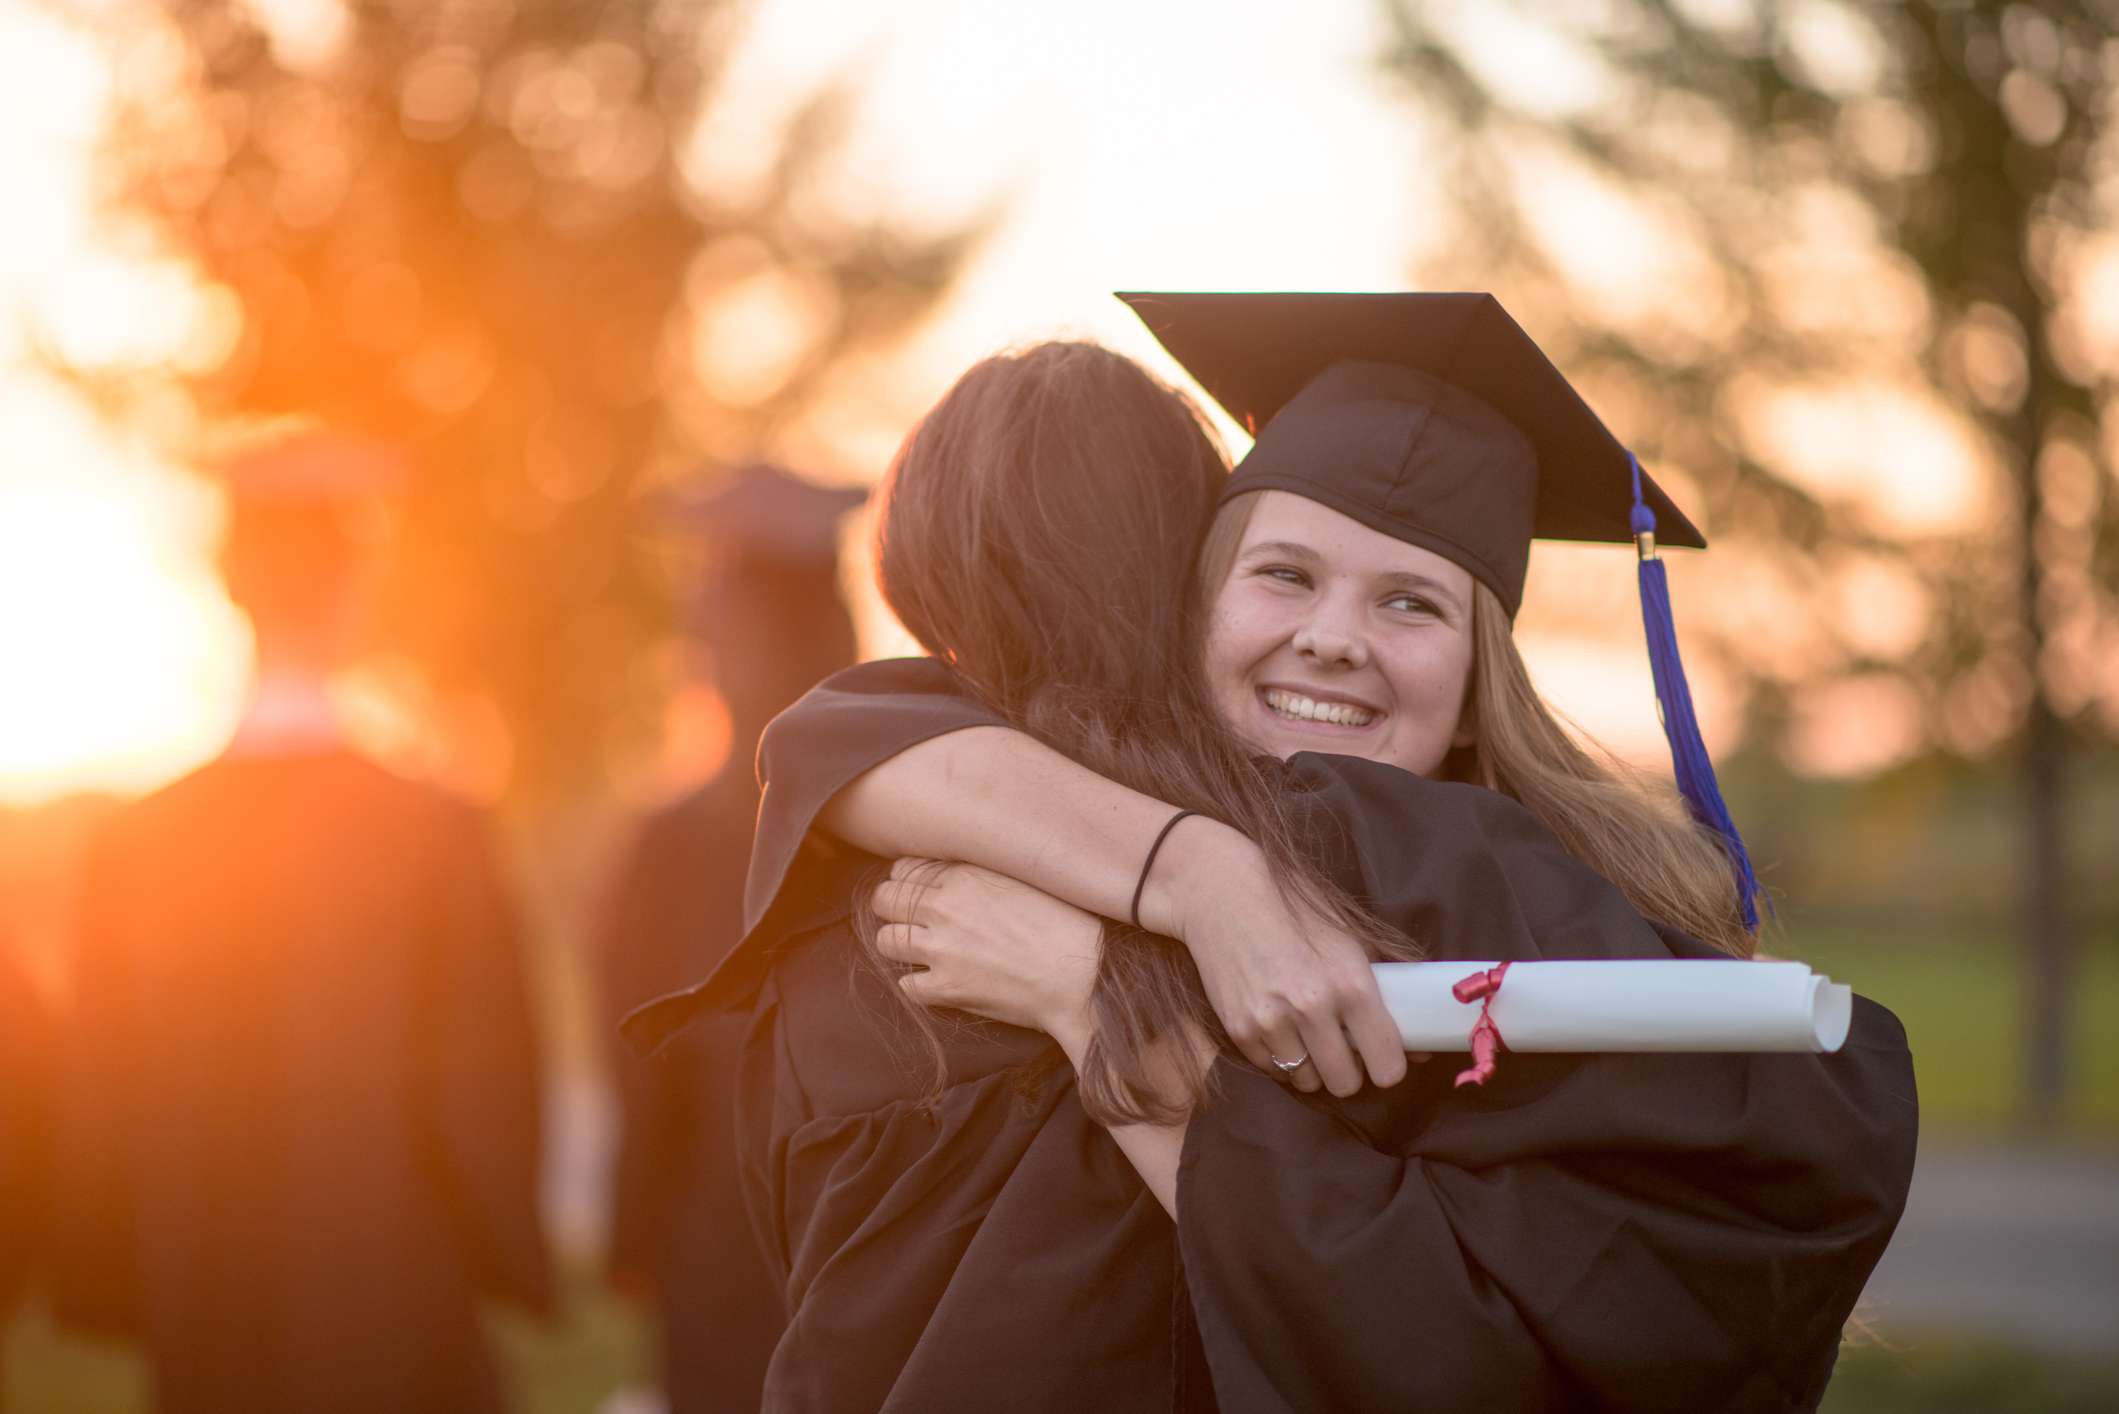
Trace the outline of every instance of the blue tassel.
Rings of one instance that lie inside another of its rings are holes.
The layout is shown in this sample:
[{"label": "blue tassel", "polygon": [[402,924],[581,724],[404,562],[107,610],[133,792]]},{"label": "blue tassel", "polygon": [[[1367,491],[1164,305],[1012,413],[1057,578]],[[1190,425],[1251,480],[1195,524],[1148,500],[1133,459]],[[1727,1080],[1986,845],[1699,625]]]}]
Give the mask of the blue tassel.
[{"label": "blue tassel", "polygon": [[1642,498],[1640,465],[1629,452],[1633,483],[1633,502],[1630,521],[1640,555],[1639,580],[1644,624],[1661,718],[1670,747],[1676,783],[1694,818],[1718,834],[1730,859],[1746,928],[1755,932],[1759,922],[1756,901],[1761,892],[1749,856],[1721,794],[1709,755],[1699,730],[1679,652],[1665,567],[1655,551],[1655,515]]}]

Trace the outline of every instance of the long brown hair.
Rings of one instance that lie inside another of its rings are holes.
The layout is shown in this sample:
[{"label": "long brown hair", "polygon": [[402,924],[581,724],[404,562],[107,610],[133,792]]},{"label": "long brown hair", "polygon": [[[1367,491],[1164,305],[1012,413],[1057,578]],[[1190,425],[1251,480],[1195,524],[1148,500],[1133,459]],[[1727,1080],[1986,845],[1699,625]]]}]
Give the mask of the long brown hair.
[{"label": "long brown hair", "polygon": [[[1125,357],[1088,343],[1054,342],[987,359],[967,372],[912,433],[890,473],[878,533],[880,586],[902,623],[1003,719],[1101,775],[1146,794],[1218,818],[1257,841],[1283,891],[1343,925],[1379,956],[1415,956],[1411,945],[1360,911],[1313,864],[1246,746],[1218,722],[1200,672],[1201,607],[1179,567],[1210,517],[1228,470],[1225,457],[1194,406]],[[1107,925],[1093,1004],[1098,1028],[1079,1078],[1084,1108],[1104,1122],[1173,1121],[1203,1092],[1169,1095],[1150,1082],[1150,1048],[1188,1023],[1223,1038],[1184,948],[1121,925]],[[940,1047],[928,1012],[912,1007],[930,1047],[939,1084]],[[859,930],[873,949],[874,919],[864,914]]]},{"label": "long brown hair", "polygon": [[[1475,581],[1470,628],[1474,651],[1461,724],[1470,730],[1471,745],[1451,753],[1446,775],[1507,794],[1535,813],[1569,851],[1619,887],[1638,912],[1740,958],[1752,956],[1757,942],[1741,919],[1727,855],[1714,837],[1683,814],[1676,793],[1602,753],[1587,749],[1573,738],[1534,689],[1513,637],[1508,613],[1493,592]],[[1233,496],[1213,517],[1197,559],[1195,590],[1204,602],[1212,602],[1225,584],[1258,501],[1258,492]]]}]

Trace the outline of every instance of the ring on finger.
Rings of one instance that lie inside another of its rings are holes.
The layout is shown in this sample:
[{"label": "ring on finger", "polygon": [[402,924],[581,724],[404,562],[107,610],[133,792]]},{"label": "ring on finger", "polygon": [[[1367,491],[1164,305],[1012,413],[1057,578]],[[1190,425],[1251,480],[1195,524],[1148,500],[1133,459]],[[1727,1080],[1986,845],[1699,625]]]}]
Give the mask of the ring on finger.
[{"label": "ring on finger", "polygon": [[1267,1056],[1274,1067],[1283,1074],[1292,1074],[1309,1063],[1309,1055],[1306,1051],[1293,1060],[1284,1060],[1274,1054]]}]

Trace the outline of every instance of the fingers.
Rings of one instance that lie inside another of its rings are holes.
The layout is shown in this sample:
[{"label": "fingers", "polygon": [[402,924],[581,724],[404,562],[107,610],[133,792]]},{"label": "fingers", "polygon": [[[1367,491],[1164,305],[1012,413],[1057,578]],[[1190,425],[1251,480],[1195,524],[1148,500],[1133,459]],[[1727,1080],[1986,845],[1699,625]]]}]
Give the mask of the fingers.
[{"label": "fingers", "polygon": [[948,1004],[937,984],[935,974],[925,971],[907,972],[897,979],[899,987],[909,1000],[922,1006],[943,1006]]},{"label": "fingers", "polygon": [[1388,1087],[1398,1084],[1407,1075],[1407,1059],[1396,1023],[1392,1020],[1370,973],[1364,980],[1366,984],[1343,1012],[1344,1028],[1370,1081],[1379,1086]]},{"label": "fingers", "polygon": [[871,892],[871,904],[878,918],[887,923],[908,924],[915,922],[921,889],[909,882],[892,879],[877,884]]},{"label": "fingers", "polygon": [[1295,999],[1302,1031],[1325,1086],[1339,1097],[1351,1096],[1370,1080],[1382,1087],[1400,1083],[1407,1071],[1399,1032],[1383,1003],[1375,977],[1365,958],[1356,957],[1329,965],[1313,986]]},{"label": "fingers", "polygon": [[885,921],[918,924],[934,923],[934,896],[952,880],[964,878],[974,871],[971,866],[917,857],[903,857],[893,861],[889,877],[875,886],[871,893],[871,902],[878,916]]},{"label": "fingers", "polygon": [[914,924],[927,924],[933,922],[934,896],[940,885],[936,878],[914,875],[902,879],[894,877],[877,884],[871,894],[871,903],[879,918],[887,922]]},{"label": "fingers", "polygon": [[875,950],[888,960],[906,965],[926,965],[928,961],[924,944],[925,929],[909,923],[885,923],[876,928]]},{"label": "fingers", "polygon": [[1336,1096],[1343,1098],[1357,1094],[1364,1081],[1362,1068],[1350,1046],[1336,1014],[1308,1015],[1302,1021],[1301,1033],[1311,1061],[1310,1067],[1324,1087]]},{"label": "fingers", "polygon": [[[1338,970],[1336,977],[1303,980],[1286,993],[1270,994],[1263,1017],[1254,1017],[1248,1026],[1230,1028],[1231,1038],[1253,1064],[1309,1093],[1323,1088],[1340,1097],[1355,1095],[1366,1082],[1392,1086],[1404,1078],[1408,1064],[1396,1027],[1383,1005],[1370,970],[1364,963]],[[1308,1062],[1292,1072],[1274,1062],[1300,1059]]]},{"label": "fingers", "polygon": [[907,1000],[924,1007],[966,1012],[986,1017],[990,999],[976,992],[967,992],[961,984],[962,978],[953,979],[949,971],[928,969],[906,972],[895,979]]},{"label": "fingers", "polygon": [[[1283,1080],[1307,1094],[1321,1088],[1317,1068],[1307,1061],[1307,1045],[1292,1017],[1275,1019],[1261,1026],[1249,1043],[1239,1042],[1240,1047],[1253,1064],[1270,1076]],[[1302,1058],[1306,1062],[1292,1070],[1286,1069],[1277,1062],[1291,1062]]]}]

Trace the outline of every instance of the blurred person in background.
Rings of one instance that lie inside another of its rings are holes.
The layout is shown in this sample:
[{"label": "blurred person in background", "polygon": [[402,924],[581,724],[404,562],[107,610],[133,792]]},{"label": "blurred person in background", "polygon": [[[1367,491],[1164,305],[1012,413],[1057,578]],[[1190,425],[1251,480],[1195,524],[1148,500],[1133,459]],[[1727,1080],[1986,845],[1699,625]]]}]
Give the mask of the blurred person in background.
[{"label": "blurred person in background", "polygon": [[[10,940],[0,935],[0,1356],[5,1354],[7,1324],[29,1280],[42,1232],[49,1196],[52,1089],[52,1038],[49,1014],[36,985],[17,962]],[[0,1362],[0,1406],[5,1404],[6,1372]]]},{"label": "blurred person in background", "polygon": [[498,1411],[506,1401],[479,1322],[481,1300],[546,1312],[552,1285],[538,1210],[539,1057],[516,917],[480,813],[438,789],[391,775],[347,742],[328,685],[350,655],[373,565],[358,520],[402,475],[400,454],[380,445],[312,432],[256,450],[224,467],[232,511],[221,565],[228,592],[255,628],[256,692],[226,752],[200,770],[117,812],[89,843],[76,918],[61,1135],[55,1306],[71,1324],[140,1342],[151,1366],[155,1408],[168,1414]]},{"label": "blurred person in background", "polygon": [[[843,516],[865,499],[865,491],[821,488],[770,466],[752,464],[706,494],[669,497],[664,508],[698,570],[682,588],[681,622],[691,644],[704,651],[729,721],[728,755],[715,775],[645,821],[618,876],[600,948],[599,969],[612,1026],[626,1012],[711,970],[741,937],[745,875],[759,799],[754,750],[767,722],[817,682],[853,662],[855,632],[838,586],[838,527]],[[784,1325],[784,1293],[766,1265],[743,1204],[733,1150],[736,1058],[745,1029],[742,1017],[723,1016],[690,1030],[666,1051],[645,1060],[619,1047],[613,1062],[622,1107],[611,1220],[610,1277],[619,1290],[653,1304],[664,1393],[674,1414],[758,1408],[767,1361]]]}]

